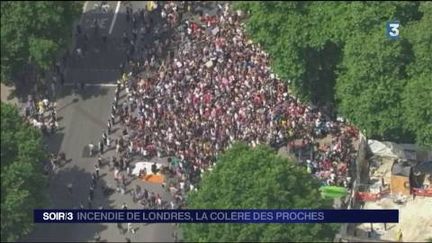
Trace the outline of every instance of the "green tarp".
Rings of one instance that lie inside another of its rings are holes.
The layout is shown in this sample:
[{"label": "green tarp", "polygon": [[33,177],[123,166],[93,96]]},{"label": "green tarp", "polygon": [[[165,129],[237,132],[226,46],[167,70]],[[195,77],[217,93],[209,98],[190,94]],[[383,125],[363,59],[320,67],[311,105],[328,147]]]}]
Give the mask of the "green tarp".
[{"label": "green tarp", "polygon": [[319,189],[321,192],[321,196],[324,198],[340,198],[346,196],[348,192],[346,188],[342,187],[332,186],[323,186]]}]

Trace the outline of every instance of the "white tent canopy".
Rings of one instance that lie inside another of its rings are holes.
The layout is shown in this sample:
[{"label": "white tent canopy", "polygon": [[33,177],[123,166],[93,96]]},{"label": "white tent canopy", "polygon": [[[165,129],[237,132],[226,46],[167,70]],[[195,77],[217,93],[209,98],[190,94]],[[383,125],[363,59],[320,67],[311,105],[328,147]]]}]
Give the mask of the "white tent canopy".
[{"label": "white tent canopy", "polygon": [[[146,169],[147,173],[148,174],[152,174],[152,172],[151,168],[154,162],[139,162],[135,163],[135,168],[133,169],[132,174],[138,176],[140,170]],[[156,163],[158,169],[161,169],[162,165],[161,163]]]},{"label": "white tent canopy", "polygon": [[423,160],[430,160],[432,157],[432,152],[429,150],[425,150],[421,148],[414,144],[399,144],[391,142],[383,142],[375,140],[368,140],[368,145],[372,153],[376,156],[392,158],[406,160],[410,160],[414,161],[418,160],[422,161]]},{"label": "white tent canopy", "polygon": [[397,154],[394,150],[394,144],[390,142],[383,142],[375,140],[368,140],[368,145],[371,151],[375,156],[385,157],[396,158],[394,159],[400,158],[400,154]]}]

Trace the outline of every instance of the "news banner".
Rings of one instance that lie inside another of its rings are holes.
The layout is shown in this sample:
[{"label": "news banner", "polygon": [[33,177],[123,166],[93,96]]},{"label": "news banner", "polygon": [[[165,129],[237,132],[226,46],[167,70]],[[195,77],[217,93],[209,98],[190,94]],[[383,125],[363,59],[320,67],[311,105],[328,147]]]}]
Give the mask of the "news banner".
[{"label": "news banner", "polygon": [[399,223],[399,210],[310,210],[306,209],[286,210],[272,210],[250,209],[228,210],[145,210],[95,210],[55,209],[34,209],[34,223],[125,223],[129,222],[134,223],[370,223]]}]

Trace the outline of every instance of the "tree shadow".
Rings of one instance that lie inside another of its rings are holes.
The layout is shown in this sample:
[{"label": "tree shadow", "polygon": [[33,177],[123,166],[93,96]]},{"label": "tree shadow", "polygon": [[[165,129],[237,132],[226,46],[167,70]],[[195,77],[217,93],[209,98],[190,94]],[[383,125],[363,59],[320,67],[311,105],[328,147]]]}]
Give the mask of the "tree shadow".
[{"label": "tree shadow", "polygon": [[80,100],[77,98],[73,98],[71,102],[64,105],[60,107],[57,107],[57,112],[62,110],[73,104],[78,102]]},{"label": "tree shadow", "polygon": [[10,91],[6,99],[8,100],[8,101],[13,99],[16,98],[20,101],[21,101],[17,94],[17,90],[16,88],[12,88],[9,86],[6,87],[10,89]]},{"label": "tree shadow", "polygon": [[[73,82],[98,83],[112,83],[120,77],[119,66],[126,60],[125,48],[122,44],[121,37],[122,32],[118,29],[123,29],[123,26],[119,25],[118,21],[124,13],[118,12],[115,31],[110,34],[109,29],[114,13],[112,12],[104,13],[99,10],[91,9],[84,13],[82,18],[81,25],[82,33],[79,35],[75,35],[75,44],[74,51],[72,52],[68,61],[66,76],[66,82],[73,83]],[[81,57],[76,51],[77,47],[82,50],[83,54]],[[98,27],[95,29],[96,23]],[[106,41],[103,40],[106,36]]]},{"label": "tree shadow", "polygon": [[84,100],[85,100],[99,96],[103,96],[107,94],[110,88],[108,87],[85,87],[84,90],[80,90],[78,93],[80,97]]},{"label": "tree shadow", "polygon": [[28,93],[29,94],[33,92],[27,88],[25,88],[21,85],[17,85],[17,84],[12,88],[11,87],[10,92],[7,98],[7,100],[13,100],[15,97],[19,102],[23,103],[26,101]]},{"label": "tree shadow", "polygon": [[[75,44],[65,63],[64,71],[65,83],[66,86],[62,87],[58,83],[56,99],[60,99],[73,94],[71,89],[76,81],[78,87],[81,82],[88,84],[114,84],[120,77],[119,65],[126,61],[126,45],[123,43],[122,36],[125,31],[131,39],[132,33],[132,24],[126,21],[126,14],[122,11],[118,13],[115,27],[112,33],[108,35],[113,12],[104,13],[99,10],[91,9],[83,15],[81,26],[83,34],[74,36]],[[20,82],[15,82],[16,87],[8,98],[16,97],[19,101],[24,102],[29,94],[35,94],[35,81],[20,76]],[[156,40],[164,41],[172,36],[177,27],[170,28],[162,33],[155,34],[154,29],[157,27],[152,27],[153,30],[145,35],[144,38],[138,37],[136,43],[136,50],[140,49],[144,45],[151,45]],[[89,93],[85,91],[77,91],[78,95],[85,99],[100,95],[106,94],[103,89],[93,93]],[[160,25],[163,21],[160,15],[160,7],[151,13],[154,25]],[[37,93],[45,93],[49,95],[51,91],[48,84],[45,84],[37,88]],[[88,49],[83,57],[79,57],[75,50],[84,46]],[[93,22],[96,18],[100,26],[96,34]],[[144,25],[140,19],[137,28],[139,29]],[[46,79],[50,84],[51,75],[47,75]],[[102,38],[105,34],[107,38],[106,44]],[[165,49],[162,58],[168,54]],[[87,33],[87,40],[82,36]]]},{"label": "tree shadow", "polygon": [[[65,135],[63,132],[57,131],[56,133],[48,135],[43,137],[44,141],[44,142],[47,146],[49,152],[51,153],[58,154],[60,151],[61,145]],[[64,129],[63,127],[62,131]]]},{"label": "tree shadow", "polygon": [[[50,204],[47,208],[59,209],[70,208],[79,209],[82,202],[84,208],[88,208],[87,200],[89,187],[91,180],[91,173],[76,166],[69,165],[68,168],[63,168],[56,174],[51,176],[49,187]],[[77,242],[94,241],[96,233],[104,230],[108,227],[101,224],[63,224],[36,224],[34,230],[28,235],[21,240],[24,242],[63,242],[64,240]],[[92,202],[92,209],[101,206],[105,208],[114,208],[113,201],[103,194],[102,188],[108,187],[103,180],[98,180],[95,190],[94,198]],[[68,193],[67,186],[71,182],[73,185],[72,195]]]}]

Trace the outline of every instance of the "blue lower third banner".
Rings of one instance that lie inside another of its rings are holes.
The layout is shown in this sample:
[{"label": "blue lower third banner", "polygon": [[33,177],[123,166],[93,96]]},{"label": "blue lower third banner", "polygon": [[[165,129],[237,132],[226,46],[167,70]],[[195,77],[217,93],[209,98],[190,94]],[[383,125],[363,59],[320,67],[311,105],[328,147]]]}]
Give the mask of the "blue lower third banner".
[{"label": "blue lower third banner", "polygon": [[144,223],[370,223],[399,223],[399,210],[304,210],[300,209],[292,210],[263,210],[259,209],[219,210],[86,210],[34,209],[34,223],[114,223],[118,222],[123,223],[127,222]]}]

